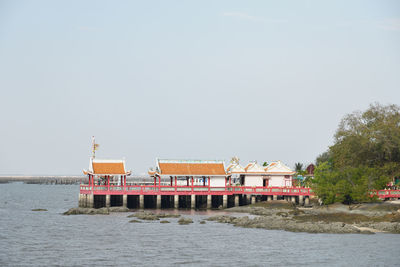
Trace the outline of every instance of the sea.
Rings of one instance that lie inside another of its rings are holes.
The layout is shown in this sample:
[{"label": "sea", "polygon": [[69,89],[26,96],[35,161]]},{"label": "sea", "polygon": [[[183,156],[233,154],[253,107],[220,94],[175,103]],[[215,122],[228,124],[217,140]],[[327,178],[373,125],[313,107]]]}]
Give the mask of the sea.
[{"label": "sea", "polygon": [[[132,218],[127,217],[130,213],[113,213],[109,215],[62,215],[67,209],[78,206],[79,185],[53,185],[15,183],[0,184],[0,266],[186,266],[362,266],[400,266],[400,235],[381,233],[372,235],[352,234],[312,234],[260,229],[249,229],[213,222],[199,223],[210,215],[220,214],[225,211],[179,211],[183,216],[192,218],[194,223],[187,225],[179,225],[176,219],[167,219],[172,223],[162,224],[158,221],[148,221],[140,223],[128,223]],[[48,211],[31,211],[40,208]]]}]

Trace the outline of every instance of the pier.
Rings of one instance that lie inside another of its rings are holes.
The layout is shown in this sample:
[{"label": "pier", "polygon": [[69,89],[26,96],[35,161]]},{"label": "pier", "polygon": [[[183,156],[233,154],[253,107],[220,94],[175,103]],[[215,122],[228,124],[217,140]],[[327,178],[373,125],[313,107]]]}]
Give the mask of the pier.
[{"label": "pier", "polygon": [[121,186],[117,185],[101,186],[82,184],[80,188],[79,207],[92,207],[97,208],[115,206],[122,206],[130,208],[189,208],[198,209],[205,208],[209,209],[222,207],[225,208],[242,205],[246,205],[260,201],[268,201],[286,198],[301,205],[303,204],[307,205],[314,192],[309,188],[252,187],[234,186],[220,187],[186,186],[170,186],[162,185],[158,186],[140,185],[129,185]]},{"label": "pier", "polygon": [[[80,184],[79,206],[96,208],[116,206],[121,206],[134,209],[156,208],[160,209],[181,208],[204,209],[219,208],[219,207],[226,208],[237,206],[252,204],[260,201],[283,200],[290,201],[299,205],[309,205],[310,198],[314,198],[314,194],[311,188],[299,187],[282,188],[278,187],[247,187],[239,186],[215,187],[190,186],[144,185],[127,185],[123,186],[115,185],[103,186]],[[400,198],[400,190],[381,190],[372,192],[371,195],[375,195],[382,200]]]},{"label": "pier", "polygon": [[[231,186],[216,188],[197,186],[171,186],[163,185],[159,186],[143,185],[130,185],[120,186],[116,185],[102,186],[91,186],[83,183],[80,187],[79,206],[96,208],[116,206],[121,206],[134,209],[156,208],[160,209],[181,208],[204,209],[219,208],[219,207],[226,208],[251,204],[261,201],[282,200],[290,201],[299,205],[309,205],[310,198],[314,198],[314,194],[311,188],[299,187],[282,188],[278,187],[253,187]],[[400,199],[400,190],[381,190],[370,193],[383,200],[388,199]]]},{"label": "pier", "polygon": [[[201,209],[224,208],[252,204],[261,201],[284,200],[300,205],[308,206],[315,193],[311,188],[293,185],[293,171],[280,161],[270,163],[268,166],[261,166],[255,162],[251,162],[245,167],[240,166],[238,160],[234,161],[226,168],[223,161],[215,160],[179,160],[157,159],[155,168],[149,170],[147,179],[139,181],[138,177],[130,179],[127,183],[127,176],[131,176],[131,172],[125,169],[125,160],[112,160],[98,159],[91,157],[89,170],[84,170],[84,174],[88,177],[87,182],[80,184],[79,207],[97,208],[119,206],[135,209],[142,209],[153,208],[160,209],[164,208],[168,209],[172,208]],[[381,199],[400,199],[400,190],[381,190],[369,192],[371,196],[376,196]]]}]

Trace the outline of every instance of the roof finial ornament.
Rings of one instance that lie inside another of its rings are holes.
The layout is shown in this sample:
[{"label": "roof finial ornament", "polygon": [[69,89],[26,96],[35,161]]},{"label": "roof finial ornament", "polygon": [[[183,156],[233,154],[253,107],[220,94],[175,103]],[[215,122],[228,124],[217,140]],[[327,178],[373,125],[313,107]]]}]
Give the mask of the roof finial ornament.
[{"label": "roof finial ornament", "polygon": [[95,151],[98,150],[99,144],[96,144],[95,142],[95,138],[96,137],[92,136],[92,159],[96,158],[95,157]]},{"label": "roof finial ornament", "polygon": [[232,157],[230,162],[231,164],[235,164],[238,165],[239,164],[239,160],[240,160],[237,156],[233,156],[235,157]]}]

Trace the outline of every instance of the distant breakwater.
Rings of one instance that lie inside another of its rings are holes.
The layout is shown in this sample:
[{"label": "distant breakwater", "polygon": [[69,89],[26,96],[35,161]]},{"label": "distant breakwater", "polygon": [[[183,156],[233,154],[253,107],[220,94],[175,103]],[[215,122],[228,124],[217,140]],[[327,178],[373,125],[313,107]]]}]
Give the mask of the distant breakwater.
[{"label": "distant breakwater", "polygon": [[[88,176],[0,176],[0,184],[3,183],[22,182],[28,184],[60,184],[67,185],[72,184],[70,185],[79,184],[87,184],[88,180]],[[150,185],[154,183],[153,179],[149,179],[149,177],[143,176],[134,176],[127,178],[127,184],[146,184]],[[169,179],[165,179],[165,181],[162,181],[162,184],[168,184]]]},{"label": "distant breakwater", "polygon": [[71,184],[79,184],[85,182],[83,181],[87,181],[87,177],[83,176],[4,176],[0,177],[0,183],[21,182],[28,184],[61,184],[66,185]]}]

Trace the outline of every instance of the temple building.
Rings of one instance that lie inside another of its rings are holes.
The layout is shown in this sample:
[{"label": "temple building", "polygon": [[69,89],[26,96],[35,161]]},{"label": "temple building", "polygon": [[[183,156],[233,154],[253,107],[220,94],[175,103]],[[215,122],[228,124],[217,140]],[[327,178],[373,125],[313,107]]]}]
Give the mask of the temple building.
[{"label": "temple building", "polygon": [[231,175],[233,180],[236,181],[239,177],[238,181],[241,186],[262,187],[291,187],[292,183],[293,175],[296,173],[287,166],[280,161],[272,162],[268,166],[264,167],[259,165],[256,161],[249,163],[246,167],[242,167],[236,158],[227,168],[227,173]]},{"label": "temple building", "polygon": [[239,182],[239,185],[246,186],[255,186],[257,187],[268,186],[268,180],[264,168],[255,161],[250,163],[244,168],[240,165],[238,161],[228,165],[227,172],[232,175],[233,180]]},{"label": "temple building", "polygon": [[171,186],[193,186],[216,187],[225,187],[229,181],[228,176],[225,170],[224,161],[216,160],[181,160],[161,159],[157,159],[155,170],[151,170],[148,172],[150,176],[154,178],[156,184],[161,184],[161,178],[169,178],[171,182]]},{"label": "temple building", "polygon": [[[130,175],[132,171],[127,171],[125,167],[125,160],[121,160],[99,159],[91,157],[89,166],[88,170],[83,170],[83,173],[88,176],[88,185],[93,192],[96,185],[98,189],[110,191],[113,190],[118,190],[123,191],[126,186],[126,176]],[[92,193],[91,195],[85,194],[81,194],[80,201],[85,202],[81,206],[97,207],[99,202],[105,202],[105,207],[110,207],[111,202],[121,203],[121,205],[126,206],[126,202],[127,200],[126,195],[114,195],[110,196],[109,194],[105,195],[97,196],[95,200]],[[99,204],[100,206],[103,204]]]},{"label": "temple building", "polygon": [[295,171],[293,171],[287,166],[280,161],[276,161],[269,164],[265,169],[268,181],[268,186],[273,187],[290,187],[292,186],[292,182],[293,176],[295,173]]}]

